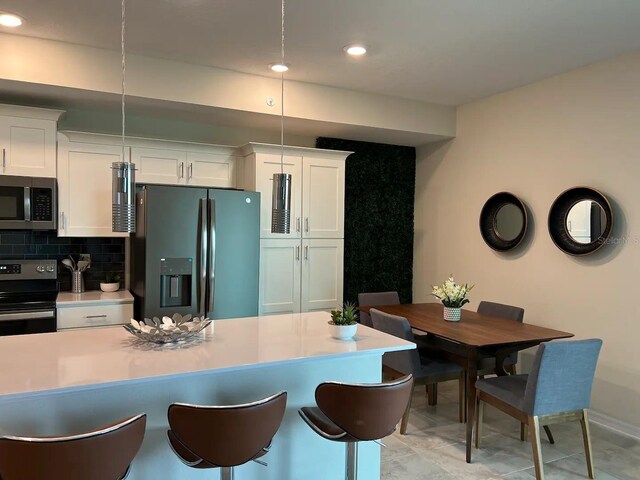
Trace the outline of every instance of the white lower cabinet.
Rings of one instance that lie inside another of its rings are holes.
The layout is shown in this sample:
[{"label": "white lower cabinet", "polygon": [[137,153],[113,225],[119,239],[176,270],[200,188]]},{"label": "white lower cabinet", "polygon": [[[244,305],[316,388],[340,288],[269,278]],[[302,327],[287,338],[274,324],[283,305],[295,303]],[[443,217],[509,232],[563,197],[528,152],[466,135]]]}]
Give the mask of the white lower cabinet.
[{"label": "white lower cabinet", "polygon": [[260,274],[260,290],[259,294],[260,314],[291,313],[300,312],[301,300],[300,296],[301,282],[301,247],[300,240],[278,239],[261,239]]},{"label": "white lower cabinet", "polygon": [[301,311],[330,310],[343,304],[343,261],[344,239],[304,239],[302,243],[303,254],[301,292]]},{"label": "white lower cabinet", "polygon": [[332,310],[343,303],[343,259],[344,243],[342,239],[306,239],[301,241],[297,239],[261,239],[260,292],[260,314],[294,313],[318,310]]},{"label": "white lower cabinet", "polygon": [[93,306],[80,306],[74,307],[58,308],[57,313],[57,329],[60,330],[72,328],[82,328],[89,327],[118,325],[128,323],[133,316],[133,303],[127,304],[120,304]]}]

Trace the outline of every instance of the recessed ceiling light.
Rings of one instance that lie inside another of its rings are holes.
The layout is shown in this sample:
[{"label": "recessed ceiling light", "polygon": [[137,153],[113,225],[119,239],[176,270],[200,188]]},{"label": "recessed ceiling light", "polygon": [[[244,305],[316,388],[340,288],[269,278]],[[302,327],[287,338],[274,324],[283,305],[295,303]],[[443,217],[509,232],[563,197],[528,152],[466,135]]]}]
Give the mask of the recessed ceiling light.
[{"label": "recessed ceiling light", "polygon": [[269,65],[269,68],[273,71],[278,73],[282,73],[288,71],[289,69],[288,65],[284,64],[277,63],[273,63]]},{"label": "recessed ceiling light", "polygon": [[365,54],[366,54],[367,50],[365,46],[360,44],[352,44],[354,45],[349,45],[344,47],[344,51],[348,54],[352,56],[361,56]]},{"label": "recessed ceiling light", "polygon": [[7,13],[0,13],[0,25],[6,27],[16,27],[21,26],[23,22],[22,18],[16,15]]}]

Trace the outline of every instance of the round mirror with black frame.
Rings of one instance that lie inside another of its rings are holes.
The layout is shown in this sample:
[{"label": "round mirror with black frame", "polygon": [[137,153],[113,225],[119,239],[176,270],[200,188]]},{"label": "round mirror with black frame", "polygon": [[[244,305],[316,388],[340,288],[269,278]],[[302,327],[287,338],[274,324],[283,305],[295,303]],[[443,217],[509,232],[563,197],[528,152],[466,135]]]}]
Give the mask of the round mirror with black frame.
[{"label": "round mirror with black frame", "polygon": [[521,243],[525,236],[528,222],[526,208],[523,202],[516,196],[508,192],[500,192],[489,198],[481,210],[479,223],[482,237],[489,247],[497,251],[504,252],[515,248]]},{"label": "round mirror with black frame", "polygon": [[613,211],[608,199],[600,192],[590,187],[574,187],[560,194],[551,207],[549,213],[548,223],[549,233],[556,246],[567,254],[578,256],[591,254],[598,250],[607,243],[613,228]]}]

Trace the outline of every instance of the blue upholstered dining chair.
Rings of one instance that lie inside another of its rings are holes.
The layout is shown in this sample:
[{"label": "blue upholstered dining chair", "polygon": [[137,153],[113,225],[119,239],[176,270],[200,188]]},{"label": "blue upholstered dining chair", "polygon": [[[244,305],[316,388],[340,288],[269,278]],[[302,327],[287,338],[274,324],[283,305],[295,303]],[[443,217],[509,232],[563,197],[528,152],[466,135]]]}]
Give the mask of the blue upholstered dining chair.
[{"label": "blue upholstered dining chair", "polygon": [[[454,364],[432,361],[420,355],[417,349],[385,353],[382,360],[384,367],[393,374],[398,377],[412,374],[414,378],[414,384],[423,384],[427,385],[436,384],[443,381],[454,380],[459,380],[459,414],[460,422],[463,422],[465,405],[464,398],[464,369]],[[410,325],[406,318],[388,314],[372,308],[370,311],[373,327],[377,330],[415,343],[414,335]],[[407,426],[411,404],[410,400],[402,420],[400,433],[405,435]]]},{"label": "blue upholstered dining chair", "polygon": [[[358,305],[362,307],[372,307],[386,305],[396,305],[400,304],[398,292],[394,291],[390,291],[386,292],[380,292],[362,293],[358,294]],[[361,311],[359,314],[360,323],[371,328],[372,326],[371,316],[366,312]]]},{"label": "blue upholstered dining chair", "polygon": [[[525,312],[523,308],[509,305],[486,301],[481,301],[478,306],[477,311],[480,314],[494,317],[507,319],[521,323],[523,322]],[[478,374],[481,376],[490,374],[495,371],[495,358],[481,358],[478,367]],[[512,374],[516,374],[516,365],[518,358],[517,352],[513,352],[504,361],[505,370]]]},{"label": "blue upholstered dining chair", "polygon": [[480,447],[481,440],[484,402],[488,403],[519,420],[529,425],[536,475],[536,480],[543,480],[544,477],[539,428],[542,421],[546,424],[579,419],[581,423],[589,478],[594,478],[594,470],[587,410],[590,406],[592,386],[598,357],[602,344],[600,339],[576,341],[559,341],[540,344],[530,374],[502,376],[477,381],[476,436],[476,448]]}]

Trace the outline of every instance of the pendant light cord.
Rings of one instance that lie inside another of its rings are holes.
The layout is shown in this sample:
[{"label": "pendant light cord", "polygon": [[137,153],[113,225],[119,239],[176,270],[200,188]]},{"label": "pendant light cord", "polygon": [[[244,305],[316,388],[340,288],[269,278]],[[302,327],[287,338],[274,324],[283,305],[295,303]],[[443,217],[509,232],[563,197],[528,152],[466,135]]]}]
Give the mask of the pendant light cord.
[{"label": "pendant light cord", "polygon": [[[281,117],[280,122],[281,132],[281,174],[284,174],[284,72],[281,72]],[[281,0],[281,65],[285,66],[285,0]]]},{"label": "pendant light cord", "polygon": [[126,85],[125,81],[126,75],[126,65],[125,42],[126,18],[125,0],[122,0],[121,7],[121,111],[122,123],[121,127],[122,155],[122,162],[130,162],[130,159],[125,160],[125,89]]}]

